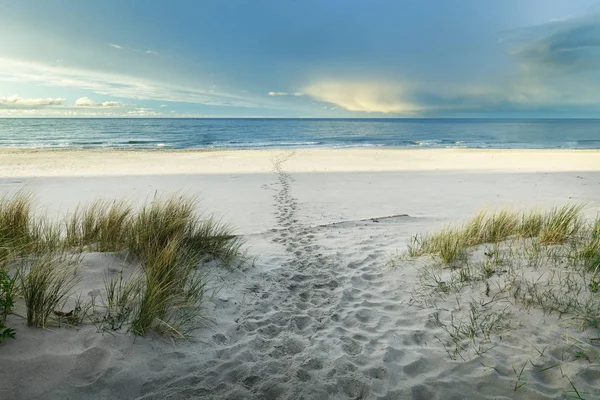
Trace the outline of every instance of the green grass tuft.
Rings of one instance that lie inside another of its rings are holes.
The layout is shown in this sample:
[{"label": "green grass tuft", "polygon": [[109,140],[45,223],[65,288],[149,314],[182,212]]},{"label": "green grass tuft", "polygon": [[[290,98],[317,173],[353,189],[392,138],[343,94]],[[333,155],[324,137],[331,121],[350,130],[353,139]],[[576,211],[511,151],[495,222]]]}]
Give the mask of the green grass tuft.
[{"label": "green grass tuft", "polygon": [[542,244],[558,244],[565,243],[567,239],[578,233],[582,227],[583,221],[581,218],[581,212],[583,208],[583,205],[566,205],[559,208],[555,208],[544,217],[544,222],[542,228],[539,233],[539,239]]},{"label": "green grass tuft", "polygon": [[46,327],[48,319],[54,311],[59,310],[78,282],[77,267],[73,266],[70,258],[48,254],[35,259],[23,260],[19,272],[19,289],[24,298],[27,311],[27,326],[33,326]]}]

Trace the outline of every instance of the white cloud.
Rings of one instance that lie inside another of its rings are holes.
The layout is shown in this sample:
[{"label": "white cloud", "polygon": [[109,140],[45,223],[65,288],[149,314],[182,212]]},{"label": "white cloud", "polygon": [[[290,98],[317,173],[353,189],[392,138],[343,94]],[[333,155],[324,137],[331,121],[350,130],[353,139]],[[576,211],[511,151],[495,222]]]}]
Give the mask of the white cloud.
[{"label": "white cloud", "polygon": [[75,106],[78,107],[99,108],[106,107],[123,107],[127,105],[119,101],[107,101],[99,103],[96,102],[87,97],[81,97],[75,101]]},{"label": "white cloud", "polygon": [[17,95],[5,98],[0,98],[0,109],[34,109],[46,107],[57,106],[62,105],[65,100],[64,98],[34,98],[30,99],[18,97]]},{"label": "white cloud", "polygon": [[351,111],[393,113],[410,114],[421,110],[424,108],[409,99],[410,90],[406,87],[397,83],[386,83],[353,81],[349,80],[345,81],[339,81],[331,80],[329,81],[319,81],[305,88],[305,92],[318,100],[334,104]]},{"label": "white cloud", "polygon": [[123,48],[122,46],[115,44],[110,43],[112,44],[108,44],[112,47],[116,49],[122,50]]},{"label": "white cloud", "polygon": [[161,116],[162,114],[157,112],[150,108],[137,108],[134,110],[128,111],[127,114],[128,116],[143,117],[148,117]]},{"label": "white cloud", "polygon": [[150,50],[146,50],[145,53],[151,55],[158,55],[158,52],[156,51]]},{"label": "white cloud", "polygon": [[0,58],[0,82],[31,82],[39,86],[72,87],[91,91],[100,95],[121,98],[166,101],[222,106],[252,107],[257,105],[241,96],[210,90],[177,86],[167,83],[143,79],[131,76],[99,72],[90,70],[68,68],[61,65],[51,65],[18,61]]},{"label": "white cloud", "polygon": [[305,94],[298,92],[291,93],[287,92],[272,92],[274,91],[268,92],[269,97],[270,96],[302,96]]}]

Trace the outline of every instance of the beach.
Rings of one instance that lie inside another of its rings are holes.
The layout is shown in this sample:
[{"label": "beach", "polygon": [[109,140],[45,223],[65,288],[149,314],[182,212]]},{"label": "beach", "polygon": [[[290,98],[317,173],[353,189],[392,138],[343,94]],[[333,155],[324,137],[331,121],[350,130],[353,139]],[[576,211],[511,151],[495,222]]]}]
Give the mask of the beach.
[{"label": "beach", "polygon": [[[414,303],[419,262],[393,259],[404,251],[414,234],[438,231],[448,224],[457,223],[482,210],[511,209],[549,209],[569,203],[584,203],[583,214],[594,219],[600,212],[600,150],[359,149],[292,149],[282,150],[193,151],[61,150],[0,150],[0,196],[23,190],[33,195],[40,214],[59,219],[79,205],[98,199],[125,199],[137,206],[159,195],[183,194],[198,197],[199,210],[231,224],[243,239],[251,260],[239,269],[219,271],[204,304],[206,321],[188,340],[150,334],[141,338],[125,333],[99,332],[95,326],[29,328],[19,316],[8,317],[18,336],[0,345],[0,398],[13,399],[166,399],[194,398],[221,399],[531,399],[562,398],[572,389],[565,375],[592,398],[600,397],[600,364],[563,357],[571,345],[564,335],[570,329],[560,316],[514,306],[514,325],[491,339],[493,350],[452,360],[440,339],[444,331],[430,321],[435,309],[454,309],[458,300],[451,298],[433,307]],[[103,284],[104,270],[117,266],[120,259],[111,253],[86,253],[82,267],[86,292]],[[532,371],[526,384],[515,391],[518,370],[528,362],[536,363],[545,344],[553,344],[543,356],[543,363],[561,363],[562,370]],[[572,334],[583,340],[590,332],[584,330]],[[468,296],[485,296],[476,291]]]}]

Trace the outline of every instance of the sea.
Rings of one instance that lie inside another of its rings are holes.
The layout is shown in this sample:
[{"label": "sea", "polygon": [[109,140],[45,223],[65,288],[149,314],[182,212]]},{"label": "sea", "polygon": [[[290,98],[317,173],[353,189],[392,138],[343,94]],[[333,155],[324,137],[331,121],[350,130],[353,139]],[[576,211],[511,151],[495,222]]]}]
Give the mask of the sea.
[{"label": "sea", "polygon": [[335,148],[389,147],[394,148],[464,148],[527,149],[600,149],[600,119],[288,119],[233,118],[229,119],[0,119],[0,148],[84,148],[151,149],[208,149]]}]

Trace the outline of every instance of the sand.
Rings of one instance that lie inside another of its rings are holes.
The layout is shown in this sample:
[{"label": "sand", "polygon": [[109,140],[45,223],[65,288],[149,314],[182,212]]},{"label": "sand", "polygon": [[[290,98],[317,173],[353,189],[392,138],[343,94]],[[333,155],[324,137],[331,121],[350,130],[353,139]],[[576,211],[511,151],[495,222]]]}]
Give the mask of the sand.
[{"label": "sand", "polygon": [[[42,212],[56,218],[79,203],[98,198],[125,198],[139,204],[156,194],[185,193],[199,196],[202,210],[210,211],[235,225],[256,261],[239,271],[218,273],[223,280],[214,280],[215,295],[205,301],[206,315],[211,319],[188,342],[155,336],[137,338],[124,334],[98,333],[95,327],[31,329],[15,315],[8,320],[17,331],[17,339],[0,344],[0,399],[127,399],[202,398],[227,399],[366,399],[563,398],[571,386],[557,369],[528,376],[528,384],[514,392],[515,373],[527,360],[538,361],[534,344],[555,343],[557,347],[548,351],[545,362],[560,361],[566,347],[564,321],[532,311],[517,310],[517,326],[497,340],[498,346],[485,354],[452,361],[437,338],[444,333],[429,320],[435,309],[414,305],[413,296],[418,279],[415,261],[388,264],[391,256],[406,249],[406,241],[417,232],[433,231],[488,207],[550,207],[571,201],[586,203],[586,215],[595,216],[600,210],[600,151],[458,150],[319,149],[302,150],[182,152],[100,151],[0,151],[0,195],[24,188],[34,194]],[[600,370],[597,364],[564,361],[564,372],[591,398],[600,398]],[[121,262],[115,255],[91,253],[84,259],[82,294],[103,286],[103,273]],[[457,306],[450,301],[436,306],[448,310]]]}]

